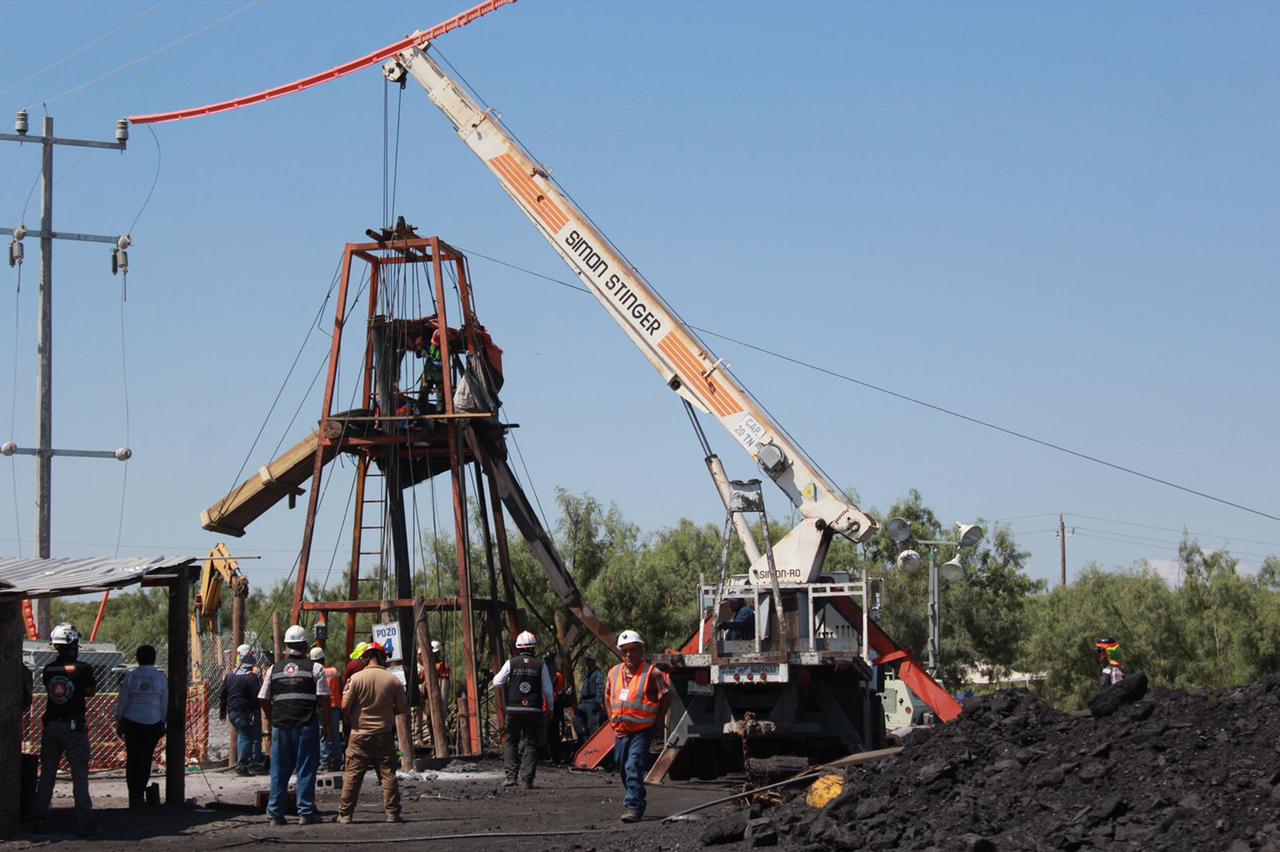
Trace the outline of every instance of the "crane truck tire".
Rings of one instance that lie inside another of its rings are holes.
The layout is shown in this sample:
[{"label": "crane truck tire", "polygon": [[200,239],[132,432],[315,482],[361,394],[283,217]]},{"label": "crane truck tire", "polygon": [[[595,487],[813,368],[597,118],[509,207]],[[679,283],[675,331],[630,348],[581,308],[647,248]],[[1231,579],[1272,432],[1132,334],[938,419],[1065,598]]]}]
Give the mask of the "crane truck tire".
[{"label": "crane truck tire", "polygon": [[1090,700],[1089,707],[1091,714],[1095,719],[1111,715],[1124,705],[1142,700],[1147,690],[1148,682],[1145,672],[1135,672],[1124,679],[1120,683],[1102,690]]}]

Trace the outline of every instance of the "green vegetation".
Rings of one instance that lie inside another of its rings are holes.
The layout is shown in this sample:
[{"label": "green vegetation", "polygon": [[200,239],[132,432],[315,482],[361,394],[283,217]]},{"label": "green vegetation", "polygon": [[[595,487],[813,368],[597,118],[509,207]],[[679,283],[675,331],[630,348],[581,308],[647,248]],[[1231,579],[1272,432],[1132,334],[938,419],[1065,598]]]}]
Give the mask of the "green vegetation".
[{"label": "green vegetation", "polygon": [[[1195,540],[1184,539],[1177,561],[1182,581],[1172,586],[1147,565],[1107,569],[1091,564],[1067,587],[1050,590],[1024,573],[1029,553],[1019,547],[1010,528],[990,524],[983,543],[960,554],[965,579],[945,585],[941,669],[945,683],[956,686],[973,666],[997,682],[1015,670],[1042,675],[1036,688],[1051,702],[1066,707],[1083,707],[1097,683],[1092,643],[1099,634],[1119,638],[1127,667],[1146,671],[1154,684],[1182,689],[1213,688],[1254,681],[1280,668],[1280,558],[1268,557],[1258,575],[1242,573],[1229,551],[1206,552]],[[554,534],[562,557],[595,610],[613,627],[638,629],[655,650],[681,645],[697,625],[696,587],[701,577],[711,582],[720,556],[722,527],[682,520],[674,526],[647,533],[595,497],[557,490]],[[923,659],[927,635],[927,569],[908,574],[893,567],[898,547],[883,532],[864,544],[836,540],[827,561],[828,569],[883,579],[882,628]],[[165,592],[152,590],[114,595],[100,638],[128,647],[165,636]],[[526,544],[513,532],[510,545],[519,602],[545,645],[556,624],[569,625],[573,618],[557,601]],[[457,594],[456,547],[451,537],[426,533],[418,548],[421,564],[414,578],[414,594],[440,598]],[[914,489],[878,517],[908,519],[915,540],[950,538],[952,534]],[[293,585],[283,580],[268,590],[252,585],[246,624],[270,646],[272,609],[288,612]],[[457,616],[437,612],[432,617],[433,638],[444,640],[448,662],[461,672]],[[476,597],[490,596],[485,548],[473,522],[470,544]],[[73,621],[86,630],[92,625],[97,603],[57,603],[54,617]],[[310,599],[346,598],[346,576],[326,590],[312,583]],[[345,616],[330,619],[329,649],[345,648]],[[745,559],[735,541],[730,549],[731,572],[745,572]],[[367,636],[375,615],[357,619],[357,635]],[[770,525],[777,541],[796,519]],[[230,599],[224,589],[223,628],[230,629]],[[944,547],[935,556],[942,562],[955,553]],[[245,564],[253,585],[253,563]]]}]

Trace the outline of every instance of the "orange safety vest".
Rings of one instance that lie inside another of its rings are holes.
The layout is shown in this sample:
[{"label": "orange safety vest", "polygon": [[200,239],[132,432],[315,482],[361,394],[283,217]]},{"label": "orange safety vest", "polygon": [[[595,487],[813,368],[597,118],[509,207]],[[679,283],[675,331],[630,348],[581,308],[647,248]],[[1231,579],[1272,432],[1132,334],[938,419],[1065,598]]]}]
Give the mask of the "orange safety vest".
[{"label": "orange safety vest", "polygon": [[[608,714],[611,727],[618,733],[633,733],[652,728],[657,721],[660,703],[647,697],[651,677],[663,675],[647,662],[633,675],[628,675],[625,664],[619,663],[610,670],[608,682]],[[624,700],[623,691],[627,694]]]},{"label": "orange safety vest", "polygon": [[342,678],[335,667],[324,667],[325,676],[329,684],[330,694],[330,706],[334,708],[341,708],[342,704]]}]

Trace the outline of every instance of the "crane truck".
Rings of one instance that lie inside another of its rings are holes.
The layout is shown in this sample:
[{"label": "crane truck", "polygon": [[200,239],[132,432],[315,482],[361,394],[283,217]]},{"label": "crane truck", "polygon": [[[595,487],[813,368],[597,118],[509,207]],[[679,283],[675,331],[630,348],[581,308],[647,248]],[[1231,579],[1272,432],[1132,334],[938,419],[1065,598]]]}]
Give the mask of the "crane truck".
[{"label": "crane truck", "polygon": [[[875,664],[899,652],[867,620],[866,579],[825,572],[823,563],[835,535],[861,543],[877,532],[877,522],[850,502],[667,303],[500,122],[437,64],[422,44],[391,57],[382,68],[388,80],[402,85],[412,77],[446,116],[460,136],[671,389],[692,409],[714,418],[790,501],[801,520],[776,543],[766,540],[760,549],[744,516],[765,511],[758,481],[733,482],[702,436],[708,468],[726,509],[726,544],[732,527],[750,560],[746,576],[727,576],[723,558],[712,582],[704,582],[697,591],[701,624],[684,647],[652,657],[671,672],[675,699],[666,723],[667,737],[655,774],[716,776],[742,767],[745,755],[802,754],[814,759],[883,746],[885,738],[881,698],[885,666]],[[716,628],[735,600],[749,601],[755,614],[752,635],[722,635]],[[945,694],[934,684],[915,687],[945,708],[938,714],[946,719]]]}]

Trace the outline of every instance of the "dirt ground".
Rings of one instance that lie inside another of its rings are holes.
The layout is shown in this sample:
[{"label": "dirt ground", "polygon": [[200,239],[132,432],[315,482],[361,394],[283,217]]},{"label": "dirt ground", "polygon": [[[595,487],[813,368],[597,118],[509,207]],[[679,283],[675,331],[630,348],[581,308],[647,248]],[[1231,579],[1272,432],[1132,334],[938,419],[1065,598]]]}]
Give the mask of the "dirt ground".
[{"label": "dirt ground", "polygon": [[[556,767],[540,767],[534,789],[502,788],[500,761],[490,757],[473,763],[454,762],[445,770],[401,783],[404,825],[389,825],[382,819],[381,792],[372,773],[366,776],[353,824],[335,825],[340,790],[318,785],[316,802],[325,822],[309,826],[269,826],[263,813],[250,811],[258,791],[270,788],[267,777],[242,778],[225,770],[190,772],[185,780],[189,807],[128,811],[123,778],[95,776],[91,783],[97,835],[89,841],[69,833],[72,821],[70,782],[61,779],[56,790],[51,831],[41,836],[22,832],[6,849],[36,849],[64,843],[97,850],[198,850],[266,846],[359,845],[397,841],[452,850],[585,850],[696,849],[703,820],[662,824],[662,817],[742,788],[723,783],[685,782],[650,786],[645,820],[632,826],[619,822],[623,790],[615,774],[578,772]],[[720,807],[706,810],[707,815],[718,814]]]}]

